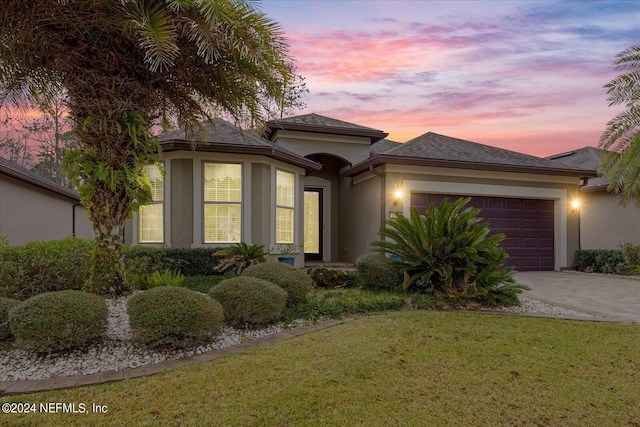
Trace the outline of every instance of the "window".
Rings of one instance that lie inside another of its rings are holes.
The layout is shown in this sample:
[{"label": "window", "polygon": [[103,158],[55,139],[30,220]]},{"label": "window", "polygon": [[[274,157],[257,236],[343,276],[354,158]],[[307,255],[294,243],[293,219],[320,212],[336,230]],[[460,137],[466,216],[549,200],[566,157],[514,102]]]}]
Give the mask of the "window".
[{"label": "window", "polygon": [[144,171],[150,182],[151,186],[152,200],[151,204],[141,206],[139,213],[139,243],[164,243],[163,213],[164,205],[164,180],[162,171],[158,165],[144,165]]},{"label": "window", "polygon": [[237,243],[241,241],[242,193],[242,165],[235,164],[205,163],[203,168],[204,178],[204,243]]},{"label": "window", "polygon": [[295,174],[277,170],[276,173],[276,244],[294,244],[294,221],[295,199]]}]

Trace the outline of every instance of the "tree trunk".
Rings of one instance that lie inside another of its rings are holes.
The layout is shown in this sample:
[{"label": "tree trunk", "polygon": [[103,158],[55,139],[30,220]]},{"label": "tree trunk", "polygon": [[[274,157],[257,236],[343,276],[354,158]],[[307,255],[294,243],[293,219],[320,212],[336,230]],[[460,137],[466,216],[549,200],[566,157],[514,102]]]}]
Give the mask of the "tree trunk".
[{"label": "tree trunk", "polygon": [[85,289],[91,292],[99,294],[114,294],[119,295],[128,290],[129,286],[125,273],[124,253],[125,249],[124,242],[124,224],[128,217],[131,204],[131,200],[119,192],[110,191],[104,182],[106,188],[96,189],[90,210],[90,214],[96,236],[95,245],[90,275],[85,285]]}]

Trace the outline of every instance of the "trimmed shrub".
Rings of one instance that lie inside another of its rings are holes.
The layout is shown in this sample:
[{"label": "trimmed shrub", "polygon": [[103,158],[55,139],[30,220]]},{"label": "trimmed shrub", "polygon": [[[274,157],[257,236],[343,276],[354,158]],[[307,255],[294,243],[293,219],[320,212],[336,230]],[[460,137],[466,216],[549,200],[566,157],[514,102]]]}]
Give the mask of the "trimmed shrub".
[{"label": "trimmed shrub", "polygon": [[356,261],[356,268],[359,274],[358,279],[359,284],[363,289],[392,291],[401,288],[403,281],[403,274],[400,268],[392,266],[390,260],[386,257],[378,253],[371,253],[360,256]]},{"label": "trimmed shrub", "polygon": [[0,340],[6,340],[12,336],[9,324],[8,316],[8,312],[20,303],[19,300],[4,298],[0,298]]},{"label": "trimmed shrub", "polygon": [[63,290],[79,290],[89,276],[93,246],[93,242],[89,240],[70,238],[43,242],[34,242],[25,245],[5,248],[0,251],[0,283],[5,289],[5,295],[10,298],[24,300],[38,294]]},{"label": "trimmed shrub", "polygon": [[623,273],[629,269],[628,265],[625,262],[624,254],[619,250],[609,250],[599,249],[597,250],[577,250],[575,253],[575,262],[574,267],[577,271],[601,273]]},{"label": "trimmed shrub", "polygon": [[174,271],[179,270],[184,276],[215,275],[220,274],[213,270],[219,260],[212,255],[222,248],[195,248],[191,249],[177,248],[156,248],[137,245],[128,247],[125,249],[125,262],[128,275],[145,276],[153,273],[153,271],[160,271],[169,270]]},{"label": "trimmed shrub", "polygon": [[236,273],[232,271],[228,271],[222,276],[218,275],[214,276],[205,275],[195,276],[185,276],[183,283],[179,286],[189,289],[203,293],[208,293],[211,288],[221,282],[222,280],[230,278],[237,277]]},{"label": "trimmed shrub", "polygon": [[204,343],[220,333],[223,317],[222,307],[219,303],[197,292],[178,287],[157,287],[132,296],[127,303],[127,311],[132,332],[136,340],[152,347],[166,346],[179,348]]},{"label": "trimmed shrub", "polygon": [[277,285],[288,292],[287,306],[292,307],[306,301],[309,293],[313,288],[311,279],[306,273],[288,264],[277,262],[268,262],[254,265],[244,270],[242,276],[248,276],[266,280]]},{"label": "trimmed shrub", "polygon": [[244,327],[269,324],[279,321],[287,300],[287,292],[275,284],[259,278],[244,276],[224,280],[210,290],[210,295],[221,304],[223,308],[225,321],[233,327]]},{"label": "trimmed shrub", "polygon": [[44,353],[50,353],[55,351],[79,348],[99,338],[106,328],[108,311],[104,298],[90,293],[74,290],[66,290],[37,295],[21,303],[9,311],[9,324],[18,346]]},{"label": "trimmed shrub", "polygon": [[317,288],[326,289],[353,287],[357,279],[352,277],[350,278],[346,272],[342,270],[330,269],[323,267],[319,267],[315,268],[307,269],[307,273],[310,277],[314,286]]}]

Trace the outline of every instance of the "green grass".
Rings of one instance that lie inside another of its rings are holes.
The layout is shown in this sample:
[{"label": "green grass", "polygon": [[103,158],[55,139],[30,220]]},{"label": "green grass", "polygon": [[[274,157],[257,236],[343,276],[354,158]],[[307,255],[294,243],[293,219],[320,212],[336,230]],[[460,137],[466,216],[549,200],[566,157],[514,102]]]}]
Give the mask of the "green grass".
[{"label": "green grass", "polygon": [[9,414],[0,416],[0,423],[19,425],[121,425],[322,426],[619,426],[640,424],[640,354],[639,349],[640,325],[584,322],[487,314],[426,311],[414,311],[362,317],[337,326],[239,354],[153,376],[116,383],[1,399],[25,402],[69,402],[108,405],[108,414]]}]

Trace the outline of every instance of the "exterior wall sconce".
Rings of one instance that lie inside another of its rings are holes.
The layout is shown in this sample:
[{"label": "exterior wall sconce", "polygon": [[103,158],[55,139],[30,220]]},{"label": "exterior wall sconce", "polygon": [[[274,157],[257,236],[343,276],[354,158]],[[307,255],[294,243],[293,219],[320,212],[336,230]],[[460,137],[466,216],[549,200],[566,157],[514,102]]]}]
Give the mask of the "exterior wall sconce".
[{"label": "exterior wall sconce", "polygon": [[393,205],[396,206],[401,202],[403,197],[404,193],[402,189],[398,189],[394,191],[393,198]]},{"label": "exterior wall sconce", "polygon": [[580,200],[578,199],[573,199],[570,204],[572,212],[573,211],[579,211],[580,207]]}]

